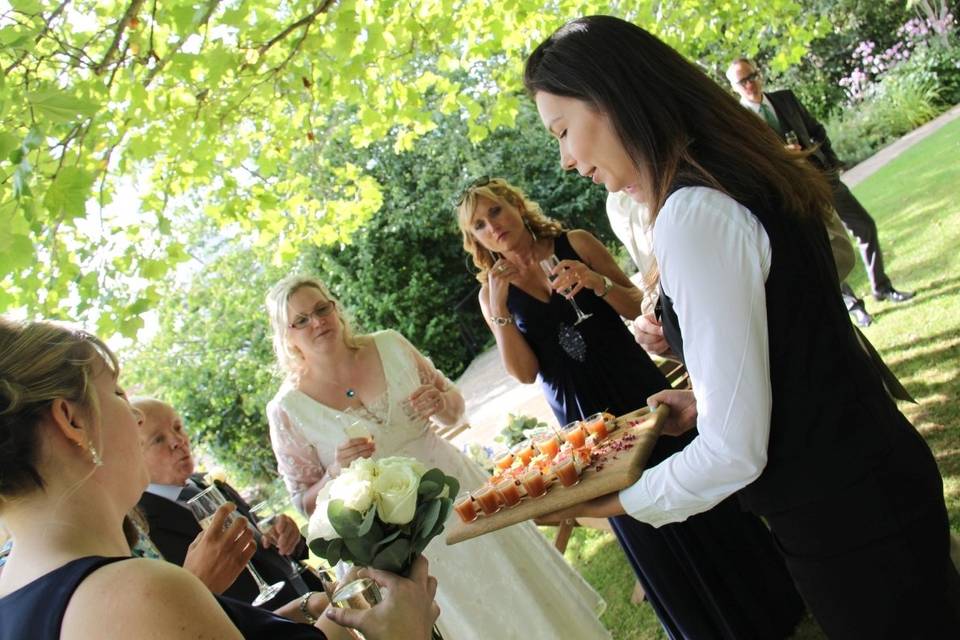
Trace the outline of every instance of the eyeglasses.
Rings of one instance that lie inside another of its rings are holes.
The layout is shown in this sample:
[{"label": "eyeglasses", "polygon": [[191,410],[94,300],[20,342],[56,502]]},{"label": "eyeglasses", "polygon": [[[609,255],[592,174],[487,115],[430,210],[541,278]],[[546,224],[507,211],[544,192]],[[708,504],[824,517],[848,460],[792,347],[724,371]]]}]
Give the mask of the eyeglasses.
[{"label": "eyeglasses", "polygon": [[742,78],[736,81],[737,84],[742,87],[745,87],[747,83],[754,82],[761,78],[761,74],[759,71],[755,71]]},{"label": "eyeglasses", "polygon": [[335,304],[332,302],[320,303],[308,314],[298,314],[288,325],[289,328],[299,330],[308,326],[313,318],[319,319],[328,316],[334,310]]},{"label": "eyeglasses", "polygon": [[459,196],[455,201],[454,206],[457,207],[461,206],[472,189],[483,187],[489,185],[492,179],[488,176],[483,176],[474,180],[464,187]]}]

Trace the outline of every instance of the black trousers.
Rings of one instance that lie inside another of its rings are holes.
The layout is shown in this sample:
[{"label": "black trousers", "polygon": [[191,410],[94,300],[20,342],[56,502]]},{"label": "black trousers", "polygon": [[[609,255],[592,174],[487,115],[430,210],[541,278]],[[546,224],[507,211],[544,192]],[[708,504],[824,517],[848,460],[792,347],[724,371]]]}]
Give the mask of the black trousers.
[{"label": "black trousers", "polygon": [[831,640],[856,639],[921,639],[960,638],[960,578],[949,557],[949,528],[940,475],[930,449],[917,433],[904,434],[886,461],[850,486],[838,488],[834,494],[780,514],[768,516],[768,522],[798,588],[818,622]]},{"label": "black trousers", "polygon": [[[840,181],[838,177],[832,177],[830,181],[833,192],[835,208],[843,224],[855,237],[874,293],[886,290],[892,287],[891,282],[885,271],[882,254],[879,243],[877,227],[874,220],[845,184]],[[851,303],[845,296],[848,310],[852,308]]]}]

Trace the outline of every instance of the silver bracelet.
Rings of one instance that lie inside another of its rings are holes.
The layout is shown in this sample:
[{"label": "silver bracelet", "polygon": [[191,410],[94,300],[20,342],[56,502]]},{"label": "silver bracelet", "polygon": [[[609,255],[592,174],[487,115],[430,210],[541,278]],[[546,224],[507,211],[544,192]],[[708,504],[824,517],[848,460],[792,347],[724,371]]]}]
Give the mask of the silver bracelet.
[{"label": "silver bracelet", "polygon": [[504,317],[498,316],[491,316],[490,321],[495,325],[500,327],[505,326],[514,322],[512,315]]},{"label": "silver bracelet", "polygon": [[309,598],[317,592],[312,591],[308,591],[300,598],[299,609],[304,618],[308,624],[313,625],[318,621],[318,618],[313,616],[308,609]]}]

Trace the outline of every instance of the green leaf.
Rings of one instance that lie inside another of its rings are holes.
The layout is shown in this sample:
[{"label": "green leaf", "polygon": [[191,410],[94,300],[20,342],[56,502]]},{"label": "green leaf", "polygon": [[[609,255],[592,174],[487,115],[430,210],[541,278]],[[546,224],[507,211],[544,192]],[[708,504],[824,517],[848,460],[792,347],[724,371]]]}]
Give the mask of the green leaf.
[{"label": "green leaf", "polygon": [[45,194],[43,202],[44,207],[55,217],[63,216],[68,219],[85,216],[86,210],[86,200],[93,182],[93,176],[83,169],[68,166],[61,169]]},{"label": "green leaf", "polygon": [[438,496],[442,490],[445,484],[445,475],[438,468],[433,468],[428,471],[421,477],[420,484],[418,488],[418,495],[422,497],[426,500],[432,499]]},{"label": "green leaf", "polygon": [[366,566],[373,560],[373,546],[368,541],[362,538],[346,538],[342,541],[351,554],[355,563]]},{"label": "green leaf", "polygon": [[378,552],[369,565],[375,568],[403,575],[403,571],[407,566],[410,560],[411,547],[410,540],[403,538],[398,538]]},{"label": "green leaf", "polygon": [[30,14],[39,14],[42,10],[42,4],[37,0],[10,0],[10,6],[14,9],[23,13]]},{"label": "green leaf", "polygon": [[49,89],[30,93],[26,97],[31,106],[37,111],[39,115],[58,123],[65,123],[70,122],[78,117],[89,117],[97,113],[98,107],[96,103],[73,96],[57,89]]},{"label": "green leaf", "polygon": [[417,525],[417,533],[415,537],[423,537],[430,533],[436,524],[442,508],[441,500],[437,499],[425,504],[421,515],[419,507],[417,514],[420,518]]},{"label": "green leaf", "polygon": [[0,161],[9,157],[14,150],[19,148],[20,144],[20,141],[18,137],[8,132],[0,132]]},{"label": "green leaf", "polygon": [[35,258],[34,246],[29,237],[18,234],[2,233],[0,237],[0,276],[23,269],[32,264]]},{"label": "green leaf", "polygon": [[460,492],[460,484],[457,478],[450,476],[445,476],[444,480],[448,490],[447,493],[447,498],[452,500],[456,498]]},{"label": "green leaf", "polygon": [[372,507],[368,511],[361,524],[358,530],[358,536],[364,536],[370,532],[375,520],[376,508]]},{"label": "green leaf", "polygon": [[352,538],[360,536],[359,531],[363,523],[363,515],[359,512],[351,508],[345,506],[342,500],[333,500],[329,502],[328,511],[328,517],[334,528],[341,537],[346,538]]}]

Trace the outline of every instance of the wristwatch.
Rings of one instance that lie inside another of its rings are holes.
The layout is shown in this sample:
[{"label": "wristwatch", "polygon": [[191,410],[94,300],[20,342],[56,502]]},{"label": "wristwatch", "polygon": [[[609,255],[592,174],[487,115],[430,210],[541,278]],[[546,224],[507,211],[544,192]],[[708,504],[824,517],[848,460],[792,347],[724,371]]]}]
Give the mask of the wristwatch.
[{"label": "wristwatch", "polygon": [[309,598],[317,592],[312,591],[308,591],[300,598],[299,609],[304,618],[308,624],[313,625],[319,620],[311,614],[308,608]]},{"label": "wristwatch", "polygon": [[603,298],[610,292],[613,287],[613,283],[611,279],[605,275],[600,274],[603,280],[604,286],[603,290],[599,293],[595,294],[600,298]]},{"label": "wristwatch", "polygon": [[504,317],[498,316],[491,316],[490,321],[497,326],[505,326],[514,322],[512,315]]}]

